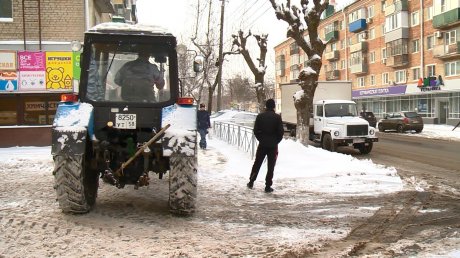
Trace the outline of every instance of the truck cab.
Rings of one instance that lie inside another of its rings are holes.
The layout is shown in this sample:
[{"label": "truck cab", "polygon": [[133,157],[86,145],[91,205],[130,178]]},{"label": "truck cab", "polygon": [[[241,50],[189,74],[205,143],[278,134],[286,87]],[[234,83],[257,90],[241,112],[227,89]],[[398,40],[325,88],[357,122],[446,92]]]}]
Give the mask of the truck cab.
[{"label": "truck cab", "polygon": [[376,137],[375,128],[371,127],[367,121],[359,117],[355,101],[345,100],[319,100],[314,103],[313,113],[310,130],[310,140],[321,143],[321,147],[330,151],[335,151],[338,146],[352,146],[357,149],[363,154],[367,154],[372,150],[373,142],[377,142],[378,138]]}]

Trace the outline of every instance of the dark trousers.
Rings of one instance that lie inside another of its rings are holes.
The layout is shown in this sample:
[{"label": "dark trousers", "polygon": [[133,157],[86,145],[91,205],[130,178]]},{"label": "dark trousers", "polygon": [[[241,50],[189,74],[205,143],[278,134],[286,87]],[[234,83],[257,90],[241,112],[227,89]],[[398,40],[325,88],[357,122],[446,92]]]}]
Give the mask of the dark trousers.
[{"label": "dark trousers", "polygon": [[255,160],[252,168],[250,178],[250,182],[254,182],[256,179],[258,175],[261,166],[266,155],[268,163],[267,166],[267,172],[265,180],[265,184],[267,188],[271,186],[273,182],[272,181],[274,172],[274,168],[275,166],[278,153],[278,149],[277,146],[272,148],[262,147],[259,145],[257,149],[256,154]]}]

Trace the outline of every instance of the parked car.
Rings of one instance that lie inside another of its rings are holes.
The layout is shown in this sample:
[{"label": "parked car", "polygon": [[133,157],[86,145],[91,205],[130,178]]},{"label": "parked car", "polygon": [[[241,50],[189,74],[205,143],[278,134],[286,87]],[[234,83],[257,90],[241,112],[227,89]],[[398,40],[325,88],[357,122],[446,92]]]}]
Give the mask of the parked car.
[{"label": "parked car", "polygon": [[400,111],[402,112],[397,112],[386,114],[383,119],[379,120],[378,126],[379,132],[384,132],[387,130],[395,130],[400,133],[409,130],[415,130],[415,132],[420,133],[423,129],[424,125],[422,117],[415,112],[411,111]]},{"label": "parked car", "polygon": [[375,127],[376,127],[377,121],[377,120],[373,112],[367,111],[363,112],[360,112],[360,116],[367,121],[368,121],[370,126]]},{"label": "parked car", "polygon": [[228,111],[223,114],[213,118],[211,118],[211,124],[214,124],[214,122],[233,123],[244,126],[253,127],[256,118],[258,114],[256,113],[241,111]]}]

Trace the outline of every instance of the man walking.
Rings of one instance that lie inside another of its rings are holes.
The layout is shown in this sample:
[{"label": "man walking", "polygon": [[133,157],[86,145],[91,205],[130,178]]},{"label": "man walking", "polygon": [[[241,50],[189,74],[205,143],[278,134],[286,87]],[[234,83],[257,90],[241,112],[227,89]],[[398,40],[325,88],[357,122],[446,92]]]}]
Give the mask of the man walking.
[{"label": "man walking", "polygon": [[253,130],[255,136],[259,142],[254,163],[251,172],[247,187],[252,189],[259,172],[261,166],[266,155],[268,161],[267,168],[267,172],[265,180],[265,192],[269,193],[273,192],[272,183],[274,169],[278,153],[278,143],[282,140],[284,131],[281,116],[275,113],[275,101],[269,98],[266,102],[266,111],[259,114],[256,118]]},{"label": "man walking", "polygon": [[205,108],[205,104],[201,103],[200,108],[197,114],[197,128],[200,135],[200,140],[199,144],[200,148],[205,149],[207,148],[206,135],[211,125],[210,122],[210,117],[208,112]]}]

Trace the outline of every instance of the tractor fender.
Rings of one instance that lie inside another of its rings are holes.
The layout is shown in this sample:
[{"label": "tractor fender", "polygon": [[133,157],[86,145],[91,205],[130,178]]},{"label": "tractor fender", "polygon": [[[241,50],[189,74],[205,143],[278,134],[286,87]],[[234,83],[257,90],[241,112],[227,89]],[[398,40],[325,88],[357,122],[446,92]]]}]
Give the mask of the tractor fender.
[{"label": "tractor fender", "polygon": [[197,109],[196,105],[185,106],[174,104],[174,105],[162,108],[162,127],[163,127],[170,123],[170,128],[166,130],[162,139],[163,155],[166,156],[171,156],[172,154],[192,157],[196,155],[197,147]]},{"label": "tractor fender", "polygon": [[59,104],[54,118],[52,130],[52,144],[51,149],[52,155],[57,155],[66,154],[70,155],[77,154],[83,154],[85,151],[87,137],[94,138],[94,126],[93,105],[86,103],[73,103],[63,102]]}]

